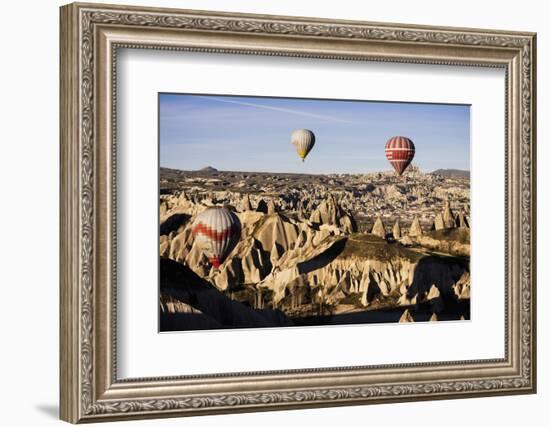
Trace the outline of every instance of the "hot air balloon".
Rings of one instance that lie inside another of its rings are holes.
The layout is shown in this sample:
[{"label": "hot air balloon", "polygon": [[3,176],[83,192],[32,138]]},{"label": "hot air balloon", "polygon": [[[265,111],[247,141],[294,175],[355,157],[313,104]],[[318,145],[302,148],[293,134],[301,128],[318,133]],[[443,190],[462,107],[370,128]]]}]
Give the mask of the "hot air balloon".
[{"label": "hot air balloon", "polygon": [[385,148],[386,157],[400,177],[412,161],[415,153],[415,147],[412,140],[403,136],[394,136],[387,141]]},{"label": "hot air balloon", "polygon": [[192,232],[195,242],[207,257],[212,266],[217,269],[223,262],[236,245],[239,239],[241,227],[238,217],[232,212],[226,208],[222,207],[209,207],[198,215],[194,221],[192,228]]},{"label": "hot air balloon", "polygon": [[307,129],[299,129],[292,132],[291,138],[291,142],[294,146],[303,163],[305,157],[306,157],[313,147],[315,143],[315,136],[313,132]]}]

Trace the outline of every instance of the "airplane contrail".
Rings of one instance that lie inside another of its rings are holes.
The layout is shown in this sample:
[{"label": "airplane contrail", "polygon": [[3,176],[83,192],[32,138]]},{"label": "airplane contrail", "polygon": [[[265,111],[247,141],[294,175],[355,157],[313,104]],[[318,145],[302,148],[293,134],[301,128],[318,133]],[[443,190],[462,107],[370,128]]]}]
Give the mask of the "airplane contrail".
[{"label": "airplane contrail", "polygon": [[217,98],[218,97],[195,95],[191,95],[198,98],[216,101],[218,102],[234,104],[246,106],[275,111],[307,117],[314,118],[336,122],[345,123],[354,123],[353,121],[334,117],[332,116],[310,113],[302,111],[279,107],[270,106],[261,104],[252,103],[248,102]]}]

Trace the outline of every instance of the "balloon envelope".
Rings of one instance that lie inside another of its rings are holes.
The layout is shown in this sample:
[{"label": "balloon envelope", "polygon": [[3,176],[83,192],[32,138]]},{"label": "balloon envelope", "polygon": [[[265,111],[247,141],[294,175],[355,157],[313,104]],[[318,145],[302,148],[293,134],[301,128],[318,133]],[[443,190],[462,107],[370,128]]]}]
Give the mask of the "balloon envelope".
[{"label": "balloon envelope", "polygon": [[307,129],[299,129],[292,132],[291,137],[291,142],[294,146],[298,154],[303,161],[313,147],[315,143],[315,136],[313,132]]},{"label": "balloon envelope", "polygon": [[217,269],[223,262],[236,245],[240,237],[240,232],[241,228],[239,219],[235,214],[226,208],[220,207],[211,207],[197,215],[193,223],[192,232],[195,242],[207,257],[212,266]]},{"label": "balloon envelope", "polygon": [[401,176],[413,159],[415,154],[415,147],[412,140],[403,136],[394,136],[387,141],[385,148],[386,157],[397,173]]}]

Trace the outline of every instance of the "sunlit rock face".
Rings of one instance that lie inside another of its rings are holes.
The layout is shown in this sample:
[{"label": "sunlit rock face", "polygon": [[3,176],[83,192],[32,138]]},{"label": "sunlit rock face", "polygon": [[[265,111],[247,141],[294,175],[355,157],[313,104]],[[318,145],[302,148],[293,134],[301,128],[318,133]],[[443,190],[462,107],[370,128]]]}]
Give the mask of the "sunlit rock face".
[{"label": "sunlit rock face", "polygon": [[335,197],[331,195],[327,199],[322,201],[318,208],[313,211],[310,217],[310,222],[322,225],[329,225],[334,226],[340,229],[345,233],[351,233],[357,231],[357,226],[355,220],[352,215],[344,210],[337,202]]},{"label": "sunlit rock face", "polygon": [[[185,288],[190,276],[198,287],[209,286],[225,298],[219,300],[235,309],[233,302],[263,313],[270,310],[278,313],[277,322],[300,325],[315,317],[331,321],[360,318],[361,322],[394,321],[429,321],[469,318],[470,279],[469,268],[470,240],[469,217],[469,180],[424,174],[415,169],[409,178],[398,181],[388,174],[349,175],[290,177],[275,175],[268,178],[260,174],[211,171],[173,176],[169,173],[164,181],[175,187],[160,192],[159,256],[186,268],[178,286]],[[234,212],[241,224],[238,242],[218,268],[214,268],[194,240],[192,226],[194,219],[209,206],[223,206]],[[161,279],[161,308],[166,313],[178,313],[198,319],[205,315],[213,325],[211,305],[204,312],[188,295],[165,290]],[[221,190],[216,180],[226,183]]]}]

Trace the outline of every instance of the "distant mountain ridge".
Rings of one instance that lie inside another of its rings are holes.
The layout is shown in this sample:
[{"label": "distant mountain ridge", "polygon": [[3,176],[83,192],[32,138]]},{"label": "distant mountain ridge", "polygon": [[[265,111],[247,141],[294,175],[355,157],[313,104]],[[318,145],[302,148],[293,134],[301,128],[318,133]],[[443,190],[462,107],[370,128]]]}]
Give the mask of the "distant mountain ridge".
[{"label": "distant mountain ridge", "polygon": [[438,169],[430,173],[432,175],[438,175],[446,177],[455,177],[470,178],[470,171],[466,170],[450,169]]},{"label": "distant mountain ridge", "polygon": [[[321,176],[338,176],[343,174],[332,173],[328,174],[318,174],[304,173],[286,172],[274,173],[270,172],[248,171],[229,171],[225,170],[221,171],[211,166],[207,166],[196,170],[185,170],[165,167],[161,165],[160,170],[160,174],[181,173],[186,173],[195,174],[199,173],[208,174],[220,173],[225,174],[233,174],[237,173],[244,174],[271,175]],[[449,178],[470,178],[470,170],[448,169],[438,169],[425,174],[428,175],[437,175]],[[424,175],[420,170],[410,167],[406,172]],[[379,174],[394,175],[393,171],[387,170],[378,172]],[[374,172],[370,172],[367,174],[374,174]],[[361,175],[360,173],[350,175]]]}]

